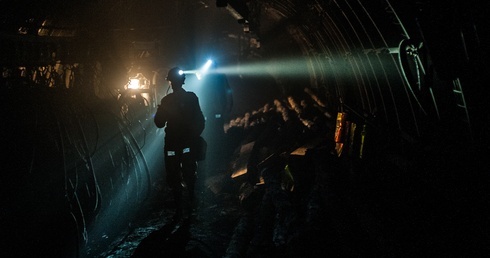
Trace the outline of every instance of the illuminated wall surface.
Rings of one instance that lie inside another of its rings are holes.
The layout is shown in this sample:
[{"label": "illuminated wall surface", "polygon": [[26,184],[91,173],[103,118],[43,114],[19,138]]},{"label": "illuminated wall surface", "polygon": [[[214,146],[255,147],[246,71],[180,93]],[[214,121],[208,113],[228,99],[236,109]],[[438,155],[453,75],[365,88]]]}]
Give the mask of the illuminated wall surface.
[{"label": "illuminated wall surface", "polygon": [[[485,14],[489,4],[476,1],[453,1],[441,4],[430,1],[361,1],[347,0],[325,1],[240,1],[111,1],[76,2],[50,1],[19,1],[2,9],[0,16],[0,62],[2,73],[0,86],[2,165],[0,188],[2,203],[0,218],[2,252],[18,254],[91,257],[128,227],[143,202],[151,196],[154,184],[164,176],[162,155],[164,131],[153,126],[153,115],[160,100],[169,90],[164,78],[169,67],[180,66],[188,76],[184,88],[197,93],[207,119],[222,118],[227,122],[259,109],[277,99],[305,96],[305,87],[320,92],[334,120],[338,112],[348,112],[351,122],[380,128],[398,135],[397,139],[419,147],[409,148],[415,151],[434,142],[446,142],[453,149],[435,148],[465,162],[449,169],[462,170],[447,176],[478,182],[475,188],[484,187],[478,170],[482,165],[478,155],[488,152],[488,89],[486,80],[488,64],[488,27]],[[209,58],[216,62],[204,77],[201,68]],[[387,137],[381,145],[388,145],[393,138]]]},{"label": "illuminated wall surface", "polygon": [[13,101],[4,100],[5,108],[2,117],[10,122],[3,125],[4,143],[8,150],[4,156],[5,172],[2,176],[2,195],[4,206],[2,225],[3,230],[2,237],[26,247],[38,248],[40,253],[73,248],[78,240],[90,245],[97,241],[102,241],[123,228],[137,211],[136,207],[148,197],[154,173],[162,173],[161,164],[162,139],[155,138],[157,132],[144,115],[136,113],[135,106],[129,106],[134,114],[122,117],[117,110],[109,110],[109,102],[92,102],[57,93],[45,91],[32,95],[24,93]]}]

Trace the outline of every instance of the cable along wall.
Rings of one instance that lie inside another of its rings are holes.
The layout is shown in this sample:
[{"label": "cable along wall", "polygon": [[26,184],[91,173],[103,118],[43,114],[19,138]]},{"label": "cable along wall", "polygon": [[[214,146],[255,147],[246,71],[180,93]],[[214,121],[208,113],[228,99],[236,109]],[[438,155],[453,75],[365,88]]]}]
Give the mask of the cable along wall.
[{"label": "cable along wall", "polygon": [[[390,124],[397,129],[413,136],[420,136],[423,129],[422,123],[426,120],[432,104],[429,102],[423,103],[416,88],[420,86],[409,83],[399,59],[400,43],[409,38],[408,34],[389,1],[378,1],[367,3],[357,0],[344,0],[322,1],[309,1],[307,2],[289,1],[283,2],[271,1],[266,8],[277,8],[277,14],[293,16],[282,18],[288,22],[288,32],[301,48],[302,54],[307,60],[310,76],[310,86],[323,88],[330,94],[335,95],[339,109],[347,108],[360,115],[374,116],[385,124]],[[414,72],[423,75],[424,69],[423,65],[419,65]]]}]

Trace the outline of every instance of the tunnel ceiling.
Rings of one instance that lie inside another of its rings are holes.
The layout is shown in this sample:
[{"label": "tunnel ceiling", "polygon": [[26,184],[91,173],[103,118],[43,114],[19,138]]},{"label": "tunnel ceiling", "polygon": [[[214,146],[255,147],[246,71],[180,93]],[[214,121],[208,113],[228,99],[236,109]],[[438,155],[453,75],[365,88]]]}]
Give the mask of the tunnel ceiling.
[{"label": "tunnel ceiling", "polygon": [[[484,17],[489,5],[486,1],[422,1],[298,0],[240,0],[218,1],[209,0],[161,1],[152,0],[140,1],[99,1],[17,1],[10,3],[3,1],[0,16],[0,27],[4,49],[13,49],[1,55],[2,63],[10,65],[36,65],[58,61],[73,63],[97,59],[105,68],[104,73],[122,74],[137,66],[149,70],[165,69],[174,64],[180,64],[191,67],[211,53],[221,59],[223,63],[243,63],[260,60],[296,59],[307,76],[307,85],[324,90],[334,104],[358,114],[375,114],[381,120],[413,135],[421,135],[423,120],[450,116],[453,111],[452,89],[454,82],[475,85],[467,91],[467,100],[479,111],[485,102],[477,92],[483,89],[481,80],[475,79],[475,67],[481,67],[488,50],[482,35],[488,31]],[[51,40],[58,45],[67,40],[73,47],[55,57],[48,53],[33,55],[28,42]],[[275,73],[274,77],[286,93],[304,82],[304,77],[291,78]],[[35,58],[13,52],[30,52]],[[476,110],[474,120],[483,120]]]}]

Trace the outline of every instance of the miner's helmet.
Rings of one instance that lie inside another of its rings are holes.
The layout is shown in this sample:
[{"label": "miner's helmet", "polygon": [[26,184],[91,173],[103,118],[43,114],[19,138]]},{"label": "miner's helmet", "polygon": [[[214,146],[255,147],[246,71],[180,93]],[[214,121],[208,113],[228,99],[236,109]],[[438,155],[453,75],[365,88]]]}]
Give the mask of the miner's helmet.
[{"label": "miner's helmet", "polygon": [[168,81],[175,82],[179,82],[183,84],[185,80],[185,75],[183,71],[183,70],[178,67],[171,68],[168,72],[166,79]]}]

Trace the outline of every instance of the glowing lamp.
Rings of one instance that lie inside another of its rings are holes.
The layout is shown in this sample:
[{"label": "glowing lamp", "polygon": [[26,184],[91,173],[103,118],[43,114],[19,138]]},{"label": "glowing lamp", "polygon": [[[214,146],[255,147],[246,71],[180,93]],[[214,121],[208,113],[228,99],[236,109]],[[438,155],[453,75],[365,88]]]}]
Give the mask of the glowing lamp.
[{"label": "glowing lamp", "polygon": [[140,73],[137,74],[137,75],[133,77],[129,77],[129,81],[127,85],[127,89],[148,89],[149,87],[149,81],[145,76]]},{"label": "glowing lamp", "polygon": [[140,80],[138,79],[133,79],[135,78],[131,79],[130,80],[128,85],[128,89],[139,89],[140,87]]}]

